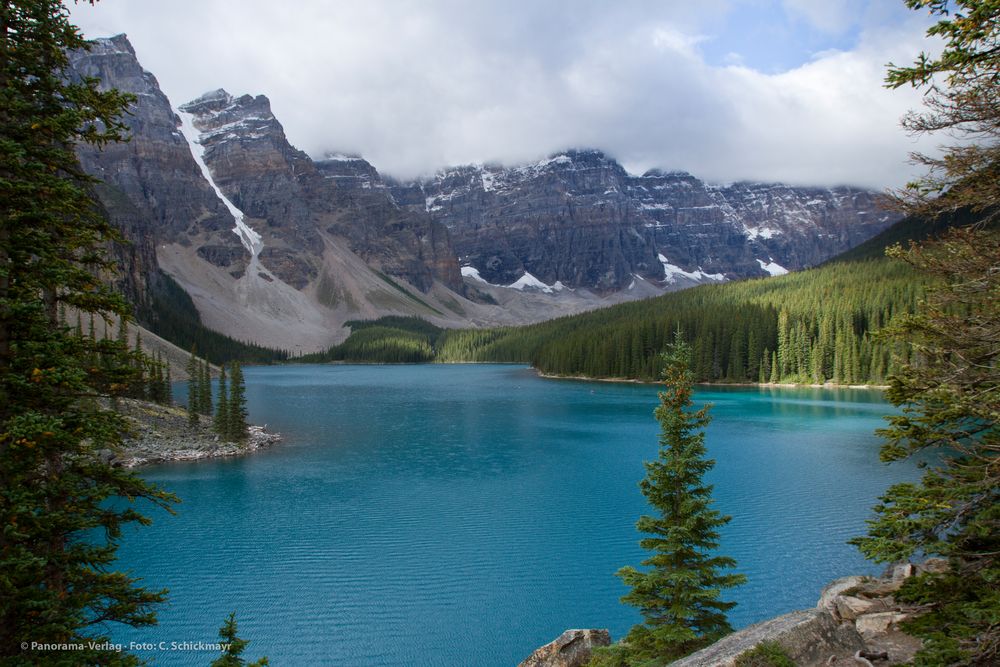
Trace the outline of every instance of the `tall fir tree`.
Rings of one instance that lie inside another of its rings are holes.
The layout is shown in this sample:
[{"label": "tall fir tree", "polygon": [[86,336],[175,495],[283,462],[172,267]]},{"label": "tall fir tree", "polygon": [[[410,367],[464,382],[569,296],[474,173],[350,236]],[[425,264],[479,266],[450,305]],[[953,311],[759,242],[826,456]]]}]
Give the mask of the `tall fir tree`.
[{"label": "tall fir tree", "polygon": [[164,404],[168,406],[173,406],[173,386],[171,369],[169,360],[165,362],[164,375]]},{"label": "tall fir tree", "polygon": [[218,399],[216,403],[216,409],[213,426],[217,434],[222,438],[226,440],[232,439],[228,428],[229,412],[229,403],[228,390],[226,378],[226,364],[221,364],[220,369],[218,395]]},{"label": "tall fir tree", "polygon": [[202,361],[200,370],[199,387],[199,412],[204,415],[209,417],[213,417],[213,402],[211,380],[211,371],[209,361],[206,359]]},{"label": "tall fir tree", "polygon": [[648,535],[639,542],[642,548],[653,553],[641,563],[649,569],[642,571],[627,565],[617,574],[631,590],[621,601],[639,608],[645,623],[633,627],[623,641],[598,655],[595,665],[630,665],[659,664],[678,659],[713,642],[732,631],[725,614],[736,604],[721,599],[722,590],[745,583],[744,575],[725,571],[736,566],[732,558],[712,554],[719,545],[719,529],[731,520],[712,508],[712,486],[704,484],[703,477],[715,464],[706,457],[703,429],[710,423],[707,405],[692,413],[693,374],[690,370],[691,351],[678,330],[673,344],[663,356],[665,390],[659,393],[660,404],[653,412],[661,427],[658,459],[645,463],[647,474],[640,484],[641,491],[658,514],[642,516],[637,523],[638,532]]},{"label": "tall fir tree", "polygon": [[198,425],[201,400],[200,396],[201,382],[201,367],[198,361],[195,348],[192,346],[186,369],[188,377],[187,383],[188,387],[187,405],[187,409],[189,425],[193,426]]},{"label": "tall fir tree", "polygon": [[250,642],[239,637],[237,633],[237,624],[235,618],[235,612],[232,612],[219,630],[220,643],[225,647],[221,655],[211,663],[211,667],[266,667],[270,664],[266,656],[259,660],[249,664],[242,658],[242,654]]},{"label": "tall fir tree", "polygon": [[[168,507],[173,499],[129,471],[106,464],[98,452],[118,445],[127,427],[122,417],[101,404],[120,389],[115,379],[130,374],[127,350],[116,351],[108,342],[77,335],[58,323],[61,304],[91,316],[126,316],[126,304],[96,277],[112,268],[105,249],[117,234],[98,213],[88,194],[90,183],[79,167],[74,148],[79,142],[100,144],[121,139],[124,128],[121,119],[129,98],[115,91],[101,91],[95,80],[67,77],[67,51],[87,47],[59,1],[9,0],[0,5],[0,527],[0,663],[23,665],[135,665],[136,658],[105,646],[107,624],[117,622],[140,626],[155,622],[155,608],[164,593],[138,587],[136,578],[113,569],[117,545],[127,524],[149,522],[137,511],[136,500]],[[37,650],[32,644],[80,643],[80,651]],[[99,361],[102,351],[119,359],[110,369]]]},{"label": "tall fir tree", "polygon": [[228,403],[228,410],[227,431],[229,439],[238,442],[245,442],[248,436],[248,429],[244,379],[240,364],[234,361],[231,365],[230,392]]},{"label": "tall fir tree", "polygon": [[922,52],[910,67],[889,66],[887,86],[924,88],[924,111],[907,114],[902,124],[914,133],[943,132],[962,141],[943,149],[939,156],[915,155],[916,161],[929,167],[929,172],[896,195],[901,210],[930,219],[953,211],[970,211],[995,224],[953,230],[940,239],[892,253],[939,280],[915,315],[898,321],[886,334],[902,354],[888,380],[887,398],[902,410],[880,434],[886,439],[880,454],[889,462],[931,452],[921,482],[895,485],[879,500],[867,536],[853,540],[867,557],[882,561],[906,560],[915,554],[944,556],[949,569],[909,579],[895,597],[923,612],[902,627],[924,641],[914,665],[1000,665],[1000,359],[1000,235],[995,228],[1000,207],[1000,3],[993,0],[905,0],[910,9],[926,10],[938,20],[927,31],[943,48],[930,55]]},{"label": "tall fir tree", "polygon": [[867,536],[853,540],[867,557],[883,562],[905,560],[917,554],[946,557],[950,566],[947,572],[926,574],[907,581],[896,597],[901,601],[914,604],[926,612],[904,627],[925,641],[915,664],[990,665],[1000,659],[1000,410],[1000,232],[985,234],[968,229],[954,229],[938,242],[897,254],[942,279],[918,314],[900,321],[883,335],[913,348],[912,360],[889,378],[888,399],[901,410],[880,433],[886,440],[880,454],[884,461],[897,461],[929,451],[934,453],[920,482],[893,485],[881,498]]}]

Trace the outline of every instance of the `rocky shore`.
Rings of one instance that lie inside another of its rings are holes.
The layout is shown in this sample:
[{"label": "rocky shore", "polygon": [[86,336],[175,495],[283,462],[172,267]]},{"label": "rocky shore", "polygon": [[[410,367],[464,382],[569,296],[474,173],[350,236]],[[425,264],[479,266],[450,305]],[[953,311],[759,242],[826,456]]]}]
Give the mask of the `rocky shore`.
[{"label": "rocky shore", "polygon": [[[923,572],[938,572],[948,567],[943,559],[930,559],[918,565],[907,563],[892,566],[881,578],[854,576],[838,579],[825,587],[815,608],[793,612],[761,622],[733,633],[704,649],[671,664],[675,667],[738,667],[773,664],[756,660],[755,650],[762,645],[777,646],[792,663],[799,667],[826,667],[839,665],[863,667],[898,664],[911,661],[922,642],[900,630],[900,624],[919,611],[898,603],[893,596],[907,578]],[[608,630],[569,630],[554,641],[536,650],[518,667],[585,667],[595,648],[610,645]]]},{"label": "rocky shore", "polygon": [[266,431],[266,427],[253,425],[249,426],[249,437],[245,443],[235,443],[222,440],[212,429],[211,420],[201,416],[197,425],[189,425],[187,411],[182,407],[165,406],[138,400],[124,399],[119,402],[119,410],[130,422],[132,433],[117,450],[106,450],[101,454],[116,464],[126,467],[133,467],[171,461],[191,461],[200,459],[239,456],[273,445],[281,439],[280,435]]}]

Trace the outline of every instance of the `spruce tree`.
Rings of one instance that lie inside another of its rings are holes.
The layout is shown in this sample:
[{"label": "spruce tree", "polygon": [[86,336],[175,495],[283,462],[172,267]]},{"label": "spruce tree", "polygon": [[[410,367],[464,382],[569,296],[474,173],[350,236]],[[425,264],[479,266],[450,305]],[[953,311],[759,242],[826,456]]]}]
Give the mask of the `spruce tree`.
[{"label": "spruce tree", "polygon": [[165,362],[164,377],[164,405],[171,406],[173,405],[173,391],[171,370],[169,361]]},{"label": "spruce tree", "polygon": [[248,436],[248,429],[244,380],[242,371],[239,363],[235,361],[231,363],[230,393],[228,403],[228,409],[227,432],[229,439],[239,442],[245,441]]},{"label": "spruce tree", "polygon": [[214,430],[218,433],[220,437],[226,440],[231,440],[230,434],[228,426],[229,412],[228,390],[226,380],[226,366],[222,363],[220,370],[218,397],[214,421]]},{"label": "spruce tree", "polygon": [[[97,277],[113,269],[105,250],[117,234],[98,213],[88,194],[90,183],[79,167],[74,148],[80,142],[99,144],[120,139],[124,130],[121,118],[129,99],[116,91],[101,91],[94,79],[70,79],[66,51],[87,46],[59,1],[7,0],[0,8],[0,527],[0,664],[115,665],[135,664],[136,658],[104,646],[106,624],[118,622],[138,626],[155,623],[155,607],[164,594],[136,586],[138,579],[114,569],[116,547],[127,524],[147,521],[136,508],[169,504],[172,499],[129,471],[106,464],[99,451],[118,446],[128,426],[121,416],[103,407],[103,400],[119,390],[113,379],[120,369],[100,363],[97,342],[59,325],[58,312],[61,304],[91,316],[126,316],[126,303]],[[80,643],[80,651],[33,650],[31,643]]]},{"label": "spruce tree", "polygon": [[221,655],[211,663],[211,667],[266,667],[269,663],[266,657],[252,663],[248,663],[241,657],[250,641],[239,638],[237,634],[237,624],[235,618],[235,612],[232,612],[219,631],[220,642],[224,647]]},{"label": "spruce tree", "polygon": [[638,530],[647,536],[640,541],[641,547],[653,553],[641,563],[648,568],[644,572],[627,565],[616,574],[632,589],[621,601],[639,608],[645,623],[633,627],[623,641],[599,655],[596,665],[633,665],[665,663],[680,658],[713,642],[732,631],[725,615],[736,603],[721,600],[721,590],[745,583],[744,575],[724,572],[736,566],[734,559],[712,554],[719,544],[718,529],[731,520],[712,508],[712,487],[703,483],[703,477],[715,464],[706,457],[703,430],[710,421],[707,405],[692,413],[693,375],[690,370],[690,350],[678,330],[673,344],[663,356],[665,390],[659,393],[660,404],[653,412],[661,427],[658,459],[645,463],[647,475],[639,484],[642,492],[657,513],[642,516],[636,524]]},{"label": "spruce tree", "polygon": [[1000,424],[1000,234],[956,228],[940,241],[895,254],[942,279],[918,314],[901,320],[882,335],[913,348],[912,361],[890,377],[886,397],[903,412],[887,418],[890,425],[879,432],[886,440],[880,453],[883,461],[897,461],[925,452],[933,452],[921,482],[895,484],[881,498],[867,536],[853,540],[867,557],[883,562],[906,560],[917,554],[946,557],[950,568],[946,572],[922,575],[906,582],[896,599],[919,606],[926,612],[904,628],[925,641],[916,664],[996,664],[1000,649]]},{"label": "spruce tree", "polygon": [[186,369],[188,377],[188,387],[187,408],[189,425],[193,426],[197,425],[199,421],[198,417],[201,400],[200,398],[201,378],[201,368],[196,356],[195,349],[196,348],[192,347]]},{"label": "spruce tree", "polygon": [[211,380],[211,371],[209,362],[206,358],[202,363],[200,371],[199,384],[199,412],[204,415],[209,417],[213,417],[213,402]]}]

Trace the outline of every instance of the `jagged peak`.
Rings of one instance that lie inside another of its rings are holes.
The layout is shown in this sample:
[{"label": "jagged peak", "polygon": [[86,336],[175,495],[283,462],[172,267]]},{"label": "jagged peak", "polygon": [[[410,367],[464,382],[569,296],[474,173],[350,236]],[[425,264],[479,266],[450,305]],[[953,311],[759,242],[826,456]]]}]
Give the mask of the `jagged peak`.
[{"label": "jagged peak", "polygon": [[102,55],[110,55],[118,53],[129,55],[134,58],[136,57],[134,49],[125,33],[120,33],[109,37],[102,37],[89,40],[91,47],[90,52]]},{"label": "jagged peak", "polygon": [[683,179],[687,180],[691,179],[698,180],[691,173],[684,170],[666,170],[659,168],[651,168],[642,174],[640,178],[668,178]]},{"label": "jagged peak", "polygon": [[225,106],[233,102],[233,98],[224,88],[219,88],[212,91],[207,92],[198,97],[184,104],[180,105],[180,109],[186,111],[190,108],[206,105],[216,106],[218,102],[222,102]]}]

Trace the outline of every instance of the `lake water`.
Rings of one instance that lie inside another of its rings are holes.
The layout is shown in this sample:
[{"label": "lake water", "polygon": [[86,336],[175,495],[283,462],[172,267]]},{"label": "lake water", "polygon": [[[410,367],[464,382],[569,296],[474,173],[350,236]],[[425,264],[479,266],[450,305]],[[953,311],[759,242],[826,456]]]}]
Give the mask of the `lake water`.
[{"label": "lake water", "polygon": [[[636,484],[644,476],[643,461],[656,457],[658,426],[652,416],[657,388],[650,385],[544,380],[525,367],[500,365],[332,366],[246,368],[248,406],[252,419],[286,436],[275,448],[246,458],[150,467],[142,474],[183,498],[176,517],[157,512],[153,526],[128,533],[119,561],[152,587],[171,588],[156,628],[111,630],[118,642],[165,642],[166,650],[137,651],[161,665],[206,665],[216,654],[195,650],[169,650],[170,642],[215,642],[217,629],[230,611],[236,610],[241,636],[251,641],[245,657],[269,656],[273,665],[440,666],[512,666],[568,628],[603,627],[620,638],[640,616],[618,600],[626,591],[613,572],[644,558],[633,523],[648,508]],[[864,531],[873,501],[890,483],[917,475],[913,465],[880,465],[873,433],[889,408],[874,390],[702,388],[695,400],[714,404],[706,445],[718,464],[710,474],[717,508],[734,518],[724,530],[721,552],[736,558],[749,583],[729,593],[739,604],[729,616],[735,627],[815,604],[821,587],[833,577],[882,569],[865,562],[845,540]]]}]

